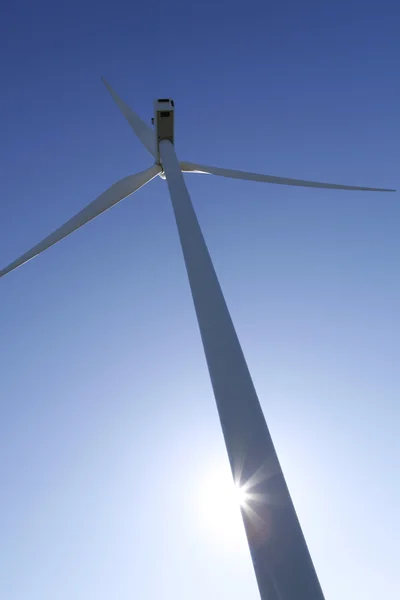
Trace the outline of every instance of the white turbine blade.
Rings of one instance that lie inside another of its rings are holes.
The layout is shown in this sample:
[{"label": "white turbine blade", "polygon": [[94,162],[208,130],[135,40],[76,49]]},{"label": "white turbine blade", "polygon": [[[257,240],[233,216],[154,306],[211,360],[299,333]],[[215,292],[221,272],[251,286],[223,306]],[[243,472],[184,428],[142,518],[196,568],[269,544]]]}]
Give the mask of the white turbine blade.
[{"label": "white turbine blade", "polygon": [[157,153],[155,135],[154,131],[123,101],[103,77],[102,80],[113,99],[115,101],[122,113],[137,136],[142,143],[154,158],[157,158]]},{"label": "white turbine blade", "polygon": [[326,183],[289,178],[260,174],[255,173],[209,166],[186,162],[181,162],[180,165],[183,172],[210,174],[231,178],[286,185],[293,186],[332,189],[358,191],[394,192],[394,189],[388,189],[364,187]]},{"label": "white turbine blade", "polygon": [[0,278],[33,258],[94,218],[136,191],[158,175],[161,171],[161,167],[155,165],[148,169],[135,175],[131,175],[115,183],[97,198],[64,224],[28,251],[0,271]]}]

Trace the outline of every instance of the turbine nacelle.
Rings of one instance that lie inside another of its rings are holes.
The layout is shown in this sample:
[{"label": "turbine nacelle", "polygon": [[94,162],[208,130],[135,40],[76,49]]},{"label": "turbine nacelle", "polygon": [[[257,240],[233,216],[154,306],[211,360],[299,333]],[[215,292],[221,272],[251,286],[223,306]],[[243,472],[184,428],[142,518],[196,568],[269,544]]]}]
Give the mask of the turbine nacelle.
[{"label": "turbine nacelle", "polygon": [[167,98],[156,99],[154,103],[154,117],[152,121],[155,127],[156,150],[157,154],[156,159],[157,164],[161,164],[159,149],[159,143],[163,140],[169,140],[173,145],[174,141],[174,100]]}]

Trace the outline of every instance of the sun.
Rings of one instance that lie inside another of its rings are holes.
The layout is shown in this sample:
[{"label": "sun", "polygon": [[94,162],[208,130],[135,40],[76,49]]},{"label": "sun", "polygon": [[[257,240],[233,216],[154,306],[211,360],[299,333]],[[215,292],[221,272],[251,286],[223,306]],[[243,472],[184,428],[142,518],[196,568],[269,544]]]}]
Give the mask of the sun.
[{"label": "sun", "polygon": [[197,508],[196,512],[198,525],[203,535],[212,540],[214,546],[219,546],[225,549],[236,548],[245,541],[243,523],[240,509],[245,507],[247,495],[244,489],[234,484],[232,476],[228,465],[221,465],[210,470],[199,482],[197,493]]},{"label": "sun", "polygon": [[233,484],[233,493],[236,497],[236,501],[240,507],[245,507],[248,499],[248,494],[244,488],[237,485]]}]

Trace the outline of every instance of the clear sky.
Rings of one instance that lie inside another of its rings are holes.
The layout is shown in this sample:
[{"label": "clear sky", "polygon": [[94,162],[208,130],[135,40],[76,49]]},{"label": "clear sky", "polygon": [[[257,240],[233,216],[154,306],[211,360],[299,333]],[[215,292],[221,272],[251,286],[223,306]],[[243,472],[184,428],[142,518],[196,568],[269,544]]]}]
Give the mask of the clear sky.
[{"label": "clear sky", "polygon": [[[166,600],[256,600],[258,594],[238,510],[220,500],[231,480],[165,181],[159,179],[0,282],[0,597],[9,600],[152,600],[161,596]],[[22,0],[3,6],[0,18],[0,156],[1,160],[0,263],[3,267],[75,213],[117,179],[150,166],[151,160],[120,114],[99,79],[102,74],[143,118],[151,120],[153,98],[171,95],[176,103],[176,150],[182,159],[279,175],[400,189],[399,5],[393,0],[371,1],[191,2],[29,2]],[[193,175],[186,179],[248,362],[325,595],[327,600],[399,599],[400,477],[400,368],[399,194],[368,194],[301,189]]]}]

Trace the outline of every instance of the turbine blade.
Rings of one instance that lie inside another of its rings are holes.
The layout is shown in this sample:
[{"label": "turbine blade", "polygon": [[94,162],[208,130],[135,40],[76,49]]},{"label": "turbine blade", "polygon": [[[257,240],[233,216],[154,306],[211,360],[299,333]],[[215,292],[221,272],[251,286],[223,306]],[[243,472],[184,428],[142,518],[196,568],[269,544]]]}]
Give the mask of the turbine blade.
[{"label": "turbine blade", "polygon": [[293,186],[344,190],[357,191],[368,191],[393,192],[397,190],[391,189],[376,188],[353,186],[319,182],[297,179],[274,176],[242,171],[202,165],[194,163],[185,162],[181,162],[180,165],[183,172],[210,174],[231,178],[278,184]]},{"label": "turbine blade", "polygon": [[157,156],[155,134],[153,130],[123,101],[103,77],[102,80],[113,99],[139,139],[154,158],[158,157]]},{"label": "turbine blade", "polygon": [[115,183],[97,198],[73,217],[43,240],[37,244],[2,270],[0,270],[0,277],[2,277],[30,260],[91,220],[136,191],[158,175],[161,171],[161,167],[155,165],[148,169],[135,175],[131,175]]}]

